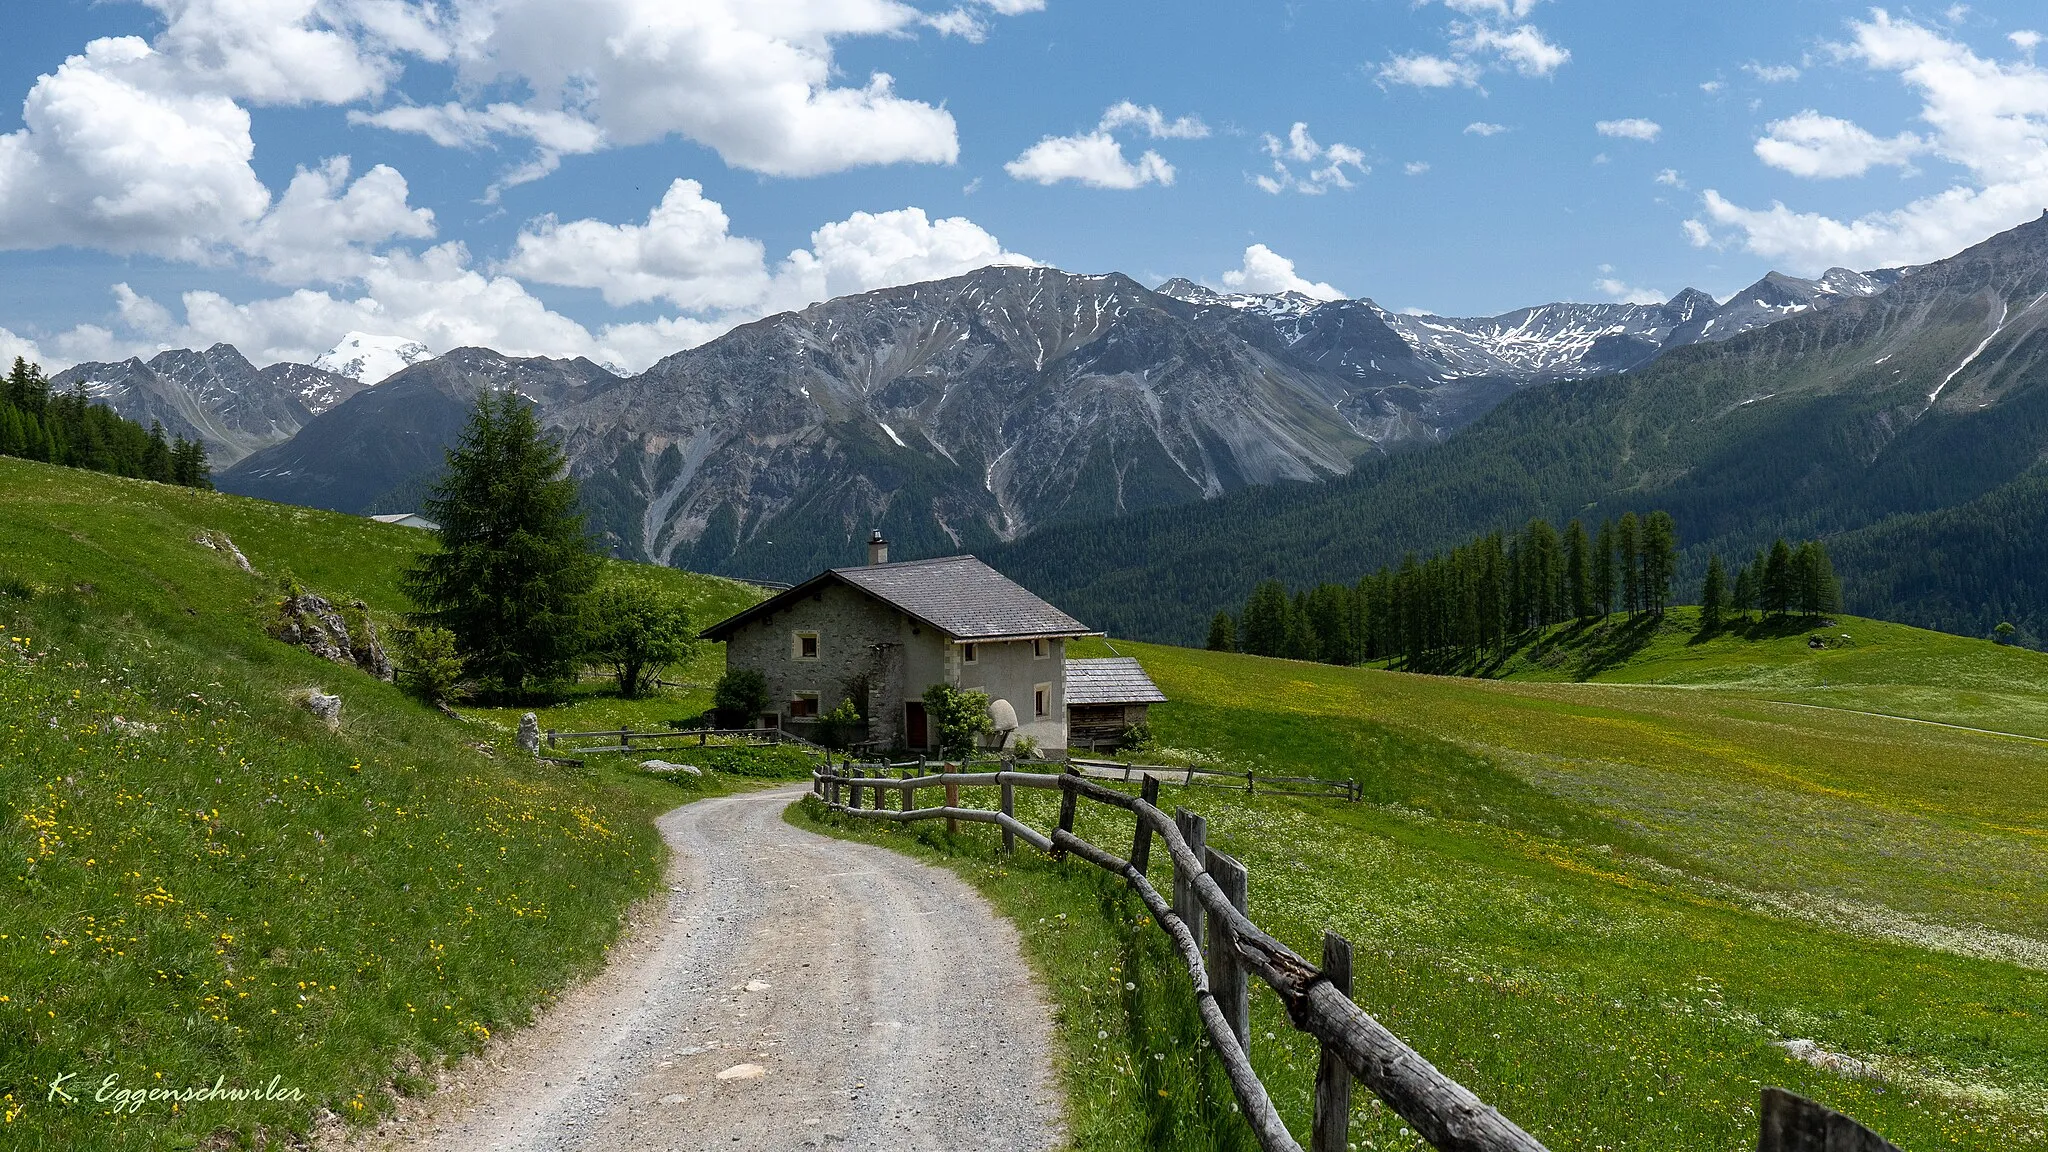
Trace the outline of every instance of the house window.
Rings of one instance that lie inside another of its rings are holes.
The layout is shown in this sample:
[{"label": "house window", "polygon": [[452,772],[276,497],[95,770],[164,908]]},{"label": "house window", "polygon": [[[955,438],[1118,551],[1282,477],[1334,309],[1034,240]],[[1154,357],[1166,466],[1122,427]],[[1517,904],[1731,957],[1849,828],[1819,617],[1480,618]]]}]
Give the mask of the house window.
[{"label": "house window", "polygon": [[1044,659],[1050,656],[1050,640],[1041,638],[1032,640],[1034,658]]},{"label": "house window", "polygon": [[815,632],[799,632],[793,634],[793,645],[792,650],[793,658],[800,660],[810,660],[814,661],[819,659],[819,635]]},{"label": "house window", "polygon": [[1042,719],[1050,716],[1051,702],[1051,686],[1048,682],[1034,686],[1034,708],[1036,717]]},{"label": "house window", "polygon": [[819,716],[819,692],[795,692],[790,703],[788,714],[792,720],[815,719]]},{"label": "house window", "polygon": [[972,664],[977,662],[977,645],[973,643],[961,644],[962,659],[964,663]]}]

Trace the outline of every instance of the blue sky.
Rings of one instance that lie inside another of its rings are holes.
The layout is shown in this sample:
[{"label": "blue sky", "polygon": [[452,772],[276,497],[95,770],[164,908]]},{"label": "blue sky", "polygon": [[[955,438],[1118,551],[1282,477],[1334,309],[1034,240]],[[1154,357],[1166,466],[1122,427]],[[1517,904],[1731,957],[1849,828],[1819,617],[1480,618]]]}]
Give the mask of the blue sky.
[{"label": "blue sky", "polygon": [[1340,0],[1198,4],[1129,0],[52,0],[9,8],[0,93],[0,354],[24,351],[54,365],[228,339],[257,360],[309,358],[350,330],[599,359],[632,368],[761,315],[831,295],[1028,259],[1076,270],[1371,297],[1387,307],[1474,316],[1557,299],[1647,298],[1694,286],[1723,297],[1772,268],[1804,274],[1936,259],[2048,208],[2048,73],[2034,59],[2048,15],[2018,2],[1882,9],[1805,0],[1688,5],[1552,0]]}]

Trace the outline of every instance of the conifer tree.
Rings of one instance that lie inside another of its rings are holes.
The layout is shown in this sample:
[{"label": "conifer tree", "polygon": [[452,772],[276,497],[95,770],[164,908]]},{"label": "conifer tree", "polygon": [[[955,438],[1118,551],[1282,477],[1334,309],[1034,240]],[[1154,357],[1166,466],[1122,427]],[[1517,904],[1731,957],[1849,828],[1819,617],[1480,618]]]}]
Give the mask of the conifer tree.
[{"label": "conifer tree", "polygon": [[173,480],[173,459],[171,447],[160,422],[152,421],[147,444],[139,464],[141,478],[167,483]]},{"label": "conifer tree", "polygon": [[1603,617],[1614,611],[1616,589],[1616,574],[1615,563],[1616,533],[1612,520],[1603,520],[1595,539],[1592,563],[1592,600],[1597,614]]},{"label": "conifer tree", "polygon": [[1795,605],[1802,615],[1816,617],[1838,610],[1840,606],[1839,586],[1824,546],[1817,541],[1810,540],[1800,544],[1793,554],[1791,565],[1791,583]]},{"label": "conifer tree", "polygon": [[1775,540],[1762,566],[1759,597],[1766,615],[1781,617],[1789,613],[1795,604],[1797,592],[1794,582],[1792,550],[1783,538]]},{"label": "conifer tree", "polygon": [[1593,616],[1592,546],[1582,520],[1573,519],[1567,527],[1565,539],[1567,592],[1572,618],[1583,620]]},{"label": "conifer tree", "polygon": [[1757,594],[1753,565],[1744,565],[1738,571],[1733,583],[1731,606],[1740,618],[1747,620],[1749,613],[1756,608]]},{"label": "conifer tree", "polygon": [[1668,513],[1654,510],[1646,519],[1643,526],[1640,584],[1643,610],[1662,615],[1668,602],[1676,573],[1678,542],[1675,523]]},{"label": "conifer tree", "polygon": [[1644,610],[1641,588],[1641,526],[1634,512],[1627,512],[1621,518],[1616,531],[1616,562],[1619,568],[1623,611],[1632,614]]},{"label": "conifer tree", "polygon": [[1231,652],[1236,650],[1235,626],[1231,616],[1227,611],[1218,611],[1212,619],[1206,647],[1210,651]]},{"label": "conifer tree", "polygon": [[1727,596],[1727,578],[1720,556],[1711,555],[1703,583],[1700,601],[1700,632],[1711,632],[1719,628]]},{"label": "conifer tree", "polygon": [[602,560],[593,553],[578,510],[578,484],[567,475],[560,445],[542,432],[527,401],[510,391],[481,396],[458,445],[447,452],[447,469],[425,506],[438,525],[439,550],[423,555],[405,574],[404,585],[418,607],[413,622],[453,632],[468,669],[489,695],[517,698],[573,674],[583,653],[582,608]]},{"label": "conifer tree", "polygon": [[1287,641],[1290,604],[1283,583],[1276,579],[1268,579],[1257,586],[1248,599],[1242,617],[1242,649],[1247,653],[1264,656],[1278,656],[1283,654]]}]

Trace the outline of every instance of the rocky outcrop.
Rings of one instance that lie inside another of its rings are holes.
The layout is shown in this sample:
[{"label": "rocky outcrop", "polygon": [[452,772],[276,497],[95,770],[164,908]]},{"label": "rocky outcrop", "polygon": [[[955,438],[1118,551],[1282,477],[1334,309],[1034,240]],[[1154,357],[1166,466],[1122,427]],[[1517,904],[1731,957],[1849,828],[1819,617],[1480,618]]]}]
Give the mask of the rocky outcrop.
[{"label": "rocky outcrop", "polygon": [[379,639],[365,604],[359,600],[351,602],[356,625],[353,630],[342,612],[323,596],[298,590],[282,601],[270,631],[273,637],[335,663],[353,666],[381,680],[391,681],[394,677],[392,664]]},{"label": "rocky outcrop", "polygon": [[251,563],[226,534],[215,530],[207,530],[194,537],[194,543],[224,554],[244,573],[257,574]]}]

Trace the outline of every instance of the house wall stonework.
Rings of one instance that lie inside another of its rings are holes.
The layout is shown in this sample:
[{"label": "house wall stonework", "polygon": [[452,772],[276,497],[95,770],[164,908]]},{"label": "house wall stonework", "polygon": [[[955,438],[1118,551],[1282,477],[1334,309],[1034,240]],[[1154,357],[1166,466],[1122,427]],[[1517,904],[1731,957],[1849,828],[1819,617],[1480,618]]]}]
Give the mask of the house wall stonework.
[{"label": "house wall stonework", "polygon": [[[919,700],[927,687],[937,682],[987,692],[991,698],[1009,700],[1020,722],[1013,736],[1031,736],[1044,751],[1065,749],[1064,640],[1045,640],[1047,656],[1035,656],[1032,642],[976,642],[976,661],[964,661],[962,644],[862,592],[841,584],[827,584],[816,592],[735,629],[727,641],[727,666],[759,670],[766,681],[770,709],[787,722],[798,694],[816,693],[820,716],[850,697],[852,686],[864,677],[869,685],[869,738],[888,748],[905,744],[905,702]],[[817,657],[802,658],[798,638],[807,633],[817,634]],[[1035,716],[1035,688],[1048,688],[1047,715]]]}]

